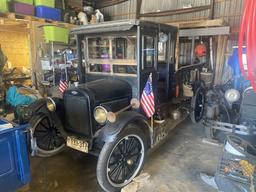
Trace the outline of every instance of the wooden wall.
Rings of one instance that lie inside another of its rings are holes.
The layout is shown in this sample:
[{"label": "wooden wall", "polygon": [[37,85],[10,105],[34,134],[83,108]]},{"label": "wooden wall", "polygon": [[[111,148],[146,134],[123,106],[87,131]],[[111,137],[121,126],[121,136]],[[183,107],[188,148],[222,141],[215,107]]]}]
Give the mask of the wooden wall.
[{"label": "wooden wall", "polygon": [[30,44],[29,33],[25,32],[13,31],[1,31],[0,29],[0,44],[2,49],[4,53],[8,58],[8,62],[14,67],[21,69],[24,67],[27,68],[31,68],[30,55]]}]

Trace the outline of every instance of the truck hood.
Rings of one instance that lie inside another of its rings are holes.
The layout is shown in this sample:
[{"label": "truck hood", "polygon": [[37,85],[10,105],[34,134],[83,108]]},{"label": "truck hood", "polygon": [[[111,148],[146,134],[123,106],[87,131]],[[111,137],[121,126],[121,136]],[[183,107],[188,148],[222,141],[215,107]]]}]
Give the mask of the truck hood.
[{"label": "truck hood", "polygon": [[99,79],[101,80],[96,80],[88,83],[79,85],[78,88],[88,93],[88,94],[93,101],[94,99],[94,103],[102,103],[119,99],[127,97],[131,98],[132,96],[132,91],[131,86],[127,82],[117,79]]}]

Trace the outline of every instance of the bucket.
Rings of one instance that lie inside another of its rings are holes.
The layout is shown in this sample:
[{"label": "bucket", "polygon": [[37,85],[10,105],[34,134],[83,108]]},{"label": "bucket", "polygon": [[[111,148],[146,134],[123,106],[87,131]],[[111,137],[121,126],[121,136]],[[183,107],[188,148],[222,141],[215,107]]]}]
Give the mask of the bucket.
[{"label": "bucket", "polygon": [[193,97],[194,93],[193,95],[193,90],[191,85],[183,84],[183,96],[188,97]]}]

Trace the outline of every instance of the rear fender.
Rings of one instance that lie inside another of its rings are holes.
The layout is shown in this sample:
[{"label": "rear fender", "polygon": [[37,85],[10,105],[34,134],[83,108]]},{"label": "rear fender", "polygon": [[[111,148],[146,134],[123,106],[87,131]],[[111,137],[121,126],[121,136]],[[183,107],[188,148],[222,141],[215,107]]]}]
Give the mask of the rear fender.
[{"label": "rear fender", "polygon": [[139,125],[139,126],[143,131],[144,132],[148,142],[148,146],[151,147],[153,139],[152,140],[153,131],[151,127],[149,125],[146,118],[137,112],[135,111],[127,111],[118,115],[115,123],[108,123],[101,129],[98,137],[97,138],[106,143],[113,142],[123,130],[130,124],[134,124]]}]

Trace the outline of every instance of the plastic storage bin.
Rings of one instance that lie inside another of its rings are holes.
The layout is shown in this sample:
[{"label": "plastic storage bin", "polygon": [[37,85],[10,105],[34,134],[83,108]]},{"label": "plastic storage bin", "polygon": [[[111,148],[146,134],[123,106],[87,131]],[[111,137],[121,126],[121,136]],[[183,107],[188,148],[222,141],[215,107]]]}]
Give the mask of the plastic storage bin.
[{"label": "plastic storage bin", "polygon": [[8,0],[0,0],[0,12],[4,12],[2,13],[7,12],[9,11]]},{"label": "plastic storage bin", "polygon": [[14,4],[13,2],[13,10],[15,13],[27,15],[35,15],[35,7],[33,5],[22,3],[15,2]]},{"label": "plastic storage bin", "polygon": [[34,1],[35,0],[15,0],[15,2],[23,3],[33,5]]},{"label": "plastic storage bin", "polygon": [[22,186],[27,184],[30,180],[30,167],[28,154],[27,137],[25,130],[27,126],[26,125],[17,127],[9,128],[4,128],[2,123],[0,130],[0,155],[1,159],[0,168],[0,181],[1,191],[9,192],[14,191]]},{"label": "plastic storage bin", "polygon": [[34,5],[37,6],[43,6],[55,8],[55,0],[34,0]]},{"label": "plastic storage bin", "polygon": [[52,20],[61,21],[61,11],[62,10],[53,8],[49,7],[41,6],[36,6],[36,16],[38,17]]},{"label": "plastic storage bin", "polygon": [[68,29],[54,26],[46,26],[42,27],[44,28],[44,34],[45,40],[47,43],[50,42],[57,42],[66,43],[66,44],[68,43],[69,35],[69,31]]}]

